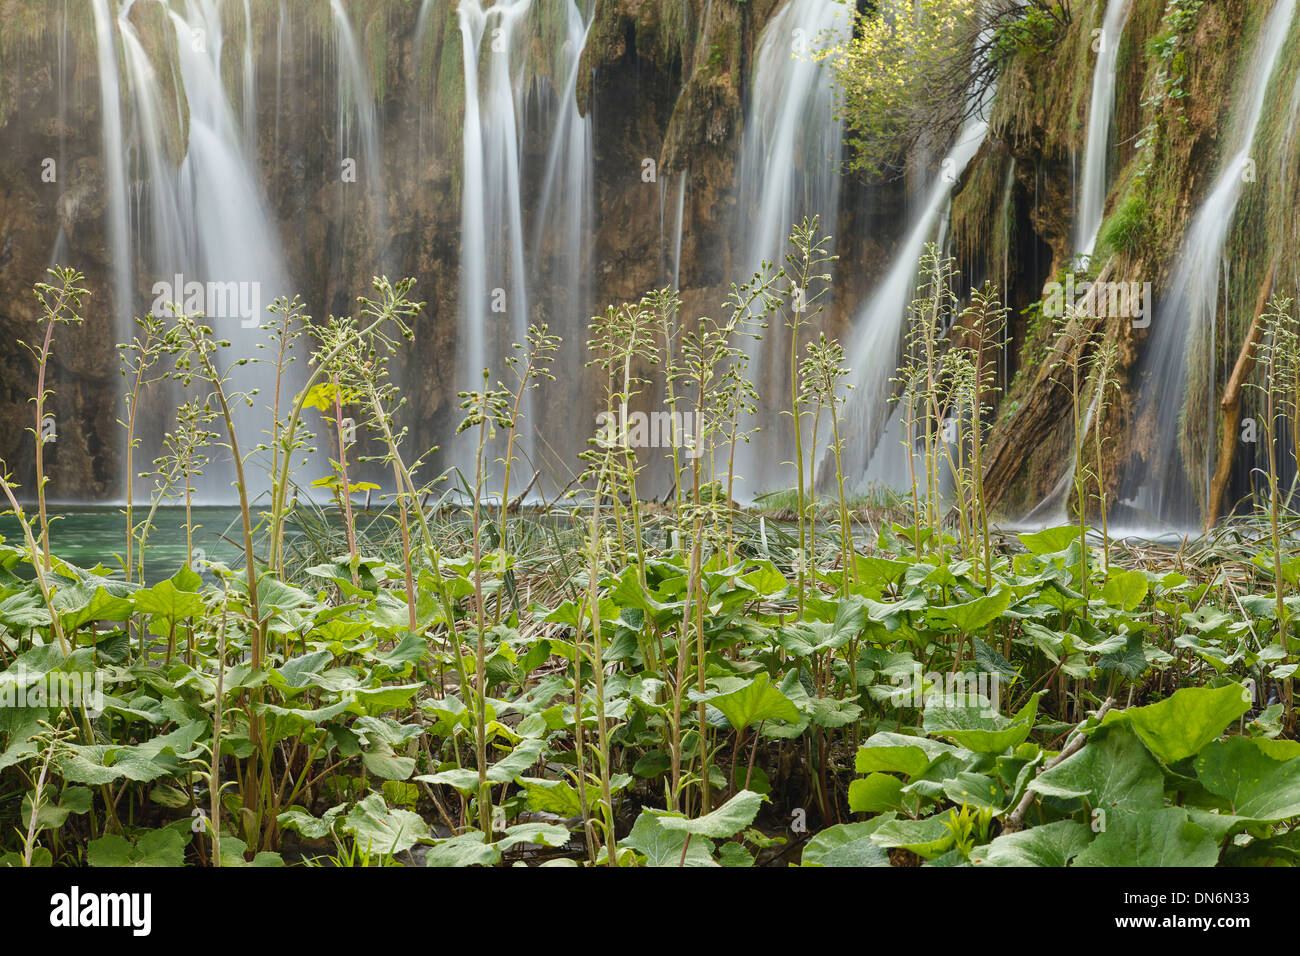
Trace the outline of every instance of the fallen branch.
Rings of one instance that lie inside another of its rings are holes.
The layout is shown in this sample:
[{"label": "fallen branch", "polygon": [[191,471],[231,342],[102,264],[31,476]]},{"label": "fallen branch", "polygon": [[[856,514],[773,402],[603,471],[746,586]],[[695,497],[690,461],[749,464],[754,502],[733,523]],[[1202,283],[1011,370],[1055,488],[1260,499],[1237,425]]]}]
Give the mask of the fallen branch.
[{"label": "fallen branch", "polygon": [[528,485],[514,498],[508,504],[507,509],[509,514],[517,514],[526,496],[538,482],[540,477],[540,472],[535,470],[532,478]]},{"label": "fallen branch", "polygon": [[1220,403],[1223,414],[1219,453],[1208,499],[1204,528],[1208,532],[1218,520],[1234,462],[1240,424],[1242,399],[1245,384],[1252,374],[1257,362],[1257,346],[1262,338],[1264,329],[1262,320],[1272,289],[1279,259],[1275,256],[1262,284],[1252,321]]},{"label": "fallen branch", "polygon": [[[1059,754],[1043,767],[1043,771],[1048,770],[1058,765],[1082,749],[1088,739],[1081,730],[1091,717],[1079,724]],[[1035,793],[1028,787],[1020,802],[1006,820],[1003,829],[1003,833],[1013,833],[1023,829],[1024,818],[1033,802]],[[1095,715],[1099,721],[1115,705],[1116,701],[1109,696]]]}]

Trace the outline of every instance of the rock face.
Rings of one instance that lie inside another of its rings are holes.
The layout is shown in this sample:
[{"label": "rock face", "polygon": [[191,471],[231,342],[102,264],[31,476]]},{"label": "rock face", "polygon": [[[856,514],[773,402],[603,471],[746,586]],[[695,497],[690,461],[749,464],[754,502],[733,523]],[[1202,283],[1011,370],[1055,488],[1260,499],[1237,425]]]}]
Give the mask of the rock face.
[{"label": "rock face", "polygon": [[[238,5],[225,4],[212,27],[222,29],[222,65],[233,115],[255,129],[255,166],[294,286],[312,316],[350,313],[375,274],[416,277],[415,295],[425,302],[413,344],[390,368],[408,401],[402,417],[416,449],[447,442],[461,414],[456,385],[459,350],[462,156],[465,91],[460,33],[453,1],[344,3],[372,88],[383,165],[377,176],[356,153],[359,114],[340,75],[348,62],[327,0],[283,8],[272,0],[254,0],[247,26]],[[581,340],[587,315],[665,285],[679,268],[684,317],[715,312],[741,268],[747,227],[736,205],[737,164],[754,45],[777,4],[665,0],[600,0],[594,11],[576,94],[581,110],[593,119],[593,232],[587,307],[583,316],[550,316],[547,297],[534,295],[529,319],[567,332],[564,357],[535,414],[569,469],[594,427],[597,400]],[[0,365],[0,453],[30,493],[32,475],[26,404],[35,386],[33,362],[15,340],[39,335],[31,287],[54,260],[82,269],[92,294],[84,327],[56,339],[53,412],[59,423],[57,441],[47,449],[51,496],[108,500],[122,495],[124,435],[116,351],[124,305],[115,301],[104,144],[93,17],[81,10],[65,22],[54,7],[31,0],[4,0],[26,32],[8,35],[0,52]],[[839,222],[826,224],[847,264],[825,322],[831,331],[844,329],[850,305],[883,267],[900,191],[845,185]],[[539,269],[549,261],[547,224],[539,220],[541,183],[559,79],[546,74],[550,6],[534,3],[536,22],[521,54],[528,62],[521,130],[525,233],[537,237]],[[133,237],[138,237],[151,186],[139,146],[139,104],[124,90],[123,118]],[[138,4],[130,19],[152,68],[182,84],[171,26]],[[148,309],[153,299],[150,254],[133,242],[134,313]],[[180,112],[165,122],[183,158],[189,117],[183,96],[160,107]],[[243,117],[245,34],[251,32],[254,118]],[[167,395],[159,395],[149,431],[168,428]],[[58,163],[54,182],[40,177],[47,156]],[[340,172],[349,157],[360,165],[354,182]],[[532,281],[540,286],[555,278],[539,272]]]},{"label": "rock face", "polygon": [[[408,402],[401,414],[416,450],[447,442],[461,414],[456,383],[461,361],[462,155],[466,86],[455,0],[250,1],[247,22],[242,3],[211,4],[206,29],[221,34],[221,72],[294,284],[312,316],[353,313],[375,274],[414,277],[425,308],[416,324],[416,341],[390,367]],[[117,352],[122,314],[150,307],[150,257],[133,246],[133,302],[115,302],[110,197],[93,8],[118,9],[110,0],[56,6],[37,0],[0,2],[0,329],[0,459],[31,494],[34,360],[21,344],[41,337],[32,287],[54,261],[80,268],[92,293],[82,327],[58,330],[51,376],[57,439],[45,448],[51,498],[103,500],[122,496],[124,441]],[[757,42],[782,0],[595,0],[574,96],[592,125],[592,243],[581,291],[591,313],[679,280],[685,317],[717,313],[731,282],[744,279],[748,215],[737,203],[738,168]],[[1092,62],[1088,44],[1105,3],[1079,0],[1069,35],[1046,56],[1021,56],[1003,72],[986,142],[953,193],[951,240],[966,284],[995,280],[1013,311],[988,487],[1007,516],[1023,515],[1048,496],[1073,452],[1068,398],[1044,360],[1060,352],[1033,316],[1045,282],[1070,264],[1076,162],[1084,146]],[[1109,198],[1099,257],[1118,281],[1166,280],[1186,223],[1219,163],[1230,98],[1250,52],[1224,38],[1251,34],[1262,14],[1232,0],[1206,0],[1196,14],[1171,23],[1164,0],[1135,0],[1119,55]],[[1284,209],[1294,193],[1300,148],[1289,97],[1296,67],[1277,81],[1261,142],[1278,157],[1260,165],[1260,188],[1247,191],[1239,218],[1267,223],[1260,237],[1233,233],[1234,293],[1217,338],[1229,366],[1244,335],[1270,247],[1299,262]],[[534,1],[520,55],[521,205],[535,287],[555,282],[556,251],[541,204],[550,125],[556,117],[562,6]],[[833,233],[839,257],[833,298],[819,324],[842,337],[889,260],[929,170],[900,182],[867,186],[845,177]],[[572,469],[595,420],[597,389],[580,346],[586,317],[540,294],[531,298],[528,322],[546,322],[569,337],[555,382],[547,384],[535,411],[554,456]],[[1120,348],[1122,387],[1099,422],[1106,442],[1100,481],[1114,493],[1143,462],[1142,423],[1134,420],[1136,362],[1148,333],[1125,323],[1103,323],[1104,336]],[[130,21],[152,68],[177,90],[176,33],[165,15],[141,0]],[[132,235],[152,194],[139,141],[139,103],[122,93]],[[160,97],[170,151],[183,158],[191,123],[184,97]],[[380,142],[377,156],[365,153],[360,132],[369,113]],[[347,12],[358,74],[336,21],[338,8]],[[147,429],[158,434],[169,425],[166,394]],[[369,87],[369,112],[356,92]]]}]

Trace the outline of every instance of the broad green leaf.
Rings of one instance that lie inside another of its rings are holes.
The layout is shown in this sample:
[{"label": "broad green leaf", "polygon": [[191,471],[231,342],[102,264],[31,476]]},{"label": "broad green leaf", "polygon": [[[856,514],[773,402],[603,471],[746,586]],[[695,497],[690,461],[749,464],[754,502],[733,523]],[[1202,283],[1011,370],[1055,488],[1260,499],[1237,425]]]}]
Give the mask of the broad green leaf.
[{"label": "broad green leaf", "polygon": [[902,809],[903,805],[902,791],[903,783],[899,778],[887,773],[873,773],[863,778],[854,779],[850,782],[848,794],[849,809],[854,812],[875,813]]},{"label": "broad green leaf", "polygon": [[139,613],[157,616],[173,622],[187,618],[200,616],[203,612],[204,607],[201,595],[197,593],[180,591],[171,580],[165,580],[155,585],[137,592],[135,596],[135,610]]},{"label": "broad green leaf", "polygon": [[970,771],[964,771],[944,781],[943,786],[944,793],[952,803],[959,806],[966,805],[977,808],[990,809],[999,813],[1004,809],[1006,796],[1002,789],[993,778],[987,775]]},{"label": "broad green leaf", "polygon": [[1018,540],[1034,555],[1041,556],[1058,553],[1066,549],[1078,540],[1079,531],[1077,527],[1067,525],[1047,529],[1037,532],[1017,535]]},{"label": "broad green leaf", "polygon": [[1036,715],[1039,697],[1035,694],[1024,707],[1011,719],[995,712],[991,703],[950,704],[938,697],[926,706],[922,725],[927,733],[950,738],[959,745],[974,752],[998,754],[1014,748],[1025,741],[1032,729]]},{"label": "broad green leaf", "polygon": [[1160,766],[1129,726],[1123,723],[1100,727],[1083,748],[1059,764],[1038,775],[1029,785],[1029,789],[1040,794],[1065,798],[1083,797],[1092,808],[1137,812],[1163,806],[1164,779]]},{"label": "broad green leaf", "polygon": [[1300,815],[1300,758],[1276,760],[1266,752],[1267,743],[1258,738],[1232,737],[1208,744],[1194,762],[1198,780],[1208,790],[1224,798],[1235,816],[1263,822],[1279,822]]},{"label": "broad green leaf", "polygon": [[291,689],[300,689],[312,686],[312,682],[306,678],[310,675],[319,674],[333,659],[333,654],[328,650],[323,649],[289,659],[276,671],[283,680],[284,686]]},{"label": "broad green leaf", "polygon": [[972,855],[972,863],[990,866],[1064,867],[1089,844],[1093,834],[1086,824],[1068,820],[1063,820],[999,836],[986,847],[980,848]]},{"label": "broad green leaf", "polygon": [[1182,688],[1165,700],[1147,706],[1106,714],[1105,724],[1120,722],[1129,724],[1155,756],[1167,764],[1172,764],[1197,753],[1250,708],[1250,693],[1238,684],[1228,684],[1218,688],[1200,687]]},{"label": "broad green leaf", "polygon": [[1074,865],[1089,867],[1213,867],[1218,859],[1219,847],[1206,831],[1190,821],[1186,810],[1178,806],[1137,812],[1111,815],[1104,830],[1083,850],[1075,857]]},{"label": "broad green leaf", "polygon": [[570,836],[568,829],[559,825],[535,822],[515,825],[507,829],[504,836],[496,843],[497,848],[503,852],[521,843],[530,843],[552,848],[561,847],[568,843]]},{"label": "broad green leaf", "polygon": [[500,862],[501,852],[497,845],[486,843],[482,831],[472,831],[437,843],[429,849],[425,861],[426,867],[446,867],[491,866]]},{"label": "broad green leaf", "polygon": [[752,823],[764,799],[760,794],[752,791],[742,790],[718,808],[703,816],[692,819],[665,811],[650,810],[646,811],[659,817],[659,822],[664,829],[689,833],[699,836],[721,839],[733,836]]},{"label": "broad green leaf", "polygon": [[888,867],[890,863],[887,851],[871,839],[871,833],[879,826],[873,820],[863,823],[839,824],[823,830],[810,839],[802,851],[801,866],[852,867]]},{"label": "broad green leaf", "polygon": [[742,729],[765,720],[780,720],[796,724],[800,719],[800,714],[794,703],[771,684],[769,675],[764,670],[744,686],[731,692],[713,698],[708,702],[721,711],[733,728]]},{"label": "broad green leaf", "polygon": [[949,826],[950,814],[946,813],[919,820],[898,819],[889,821],[877,828],[871,835],[871,840],[881,847],[907,849],[928,860],[937,858],[954,845],[954,835]]},{"label": "broad green leaf", "polygon": [[963,633],[971,633],[982,629],[1003,614],[1009,605],[1013,594],[1009,588],[1001,588],[992,594],[984,595],[962,604],[929,608],[926,612],[927,626],[954,629]]},{"label": "broad green leaf", "polygon": [[120,835],[107,835],[91,841],[87,846],[87,861],[91,867],[180,867],[184,865],[184,849],[189,840],[172,827],[165,827],[144,832],[134,844]]},{"label": "broad green leaf", "polygon": [[327,838],[331,835],[335,821],[346,808],[347,804],[339,804],[327,810],[320,819],[300,808],[292,808],[283,812],[277,817],[277,821],[282,828],[295,831],[308,839],[318,840]]},{"label": "broad green leaf", "polygon": [[532,811],[554,813],[564,818],[582,815],[582,807],[578,791],[567,781],[524,777],[519,780],[527,795],[528,806]]},{"label": "broad green leaf", "polygon": [[1103,597],[1109,605],[1130,612],[1139,607],[1147,595],[1149,584],[1143,572],[1118,569],[1113,569],[1102,589]]},{"label": "broad green leaf", "polygon": [[858,773],[864,774],[878,771],[902,773],[910,777],[920,774],[936,759],[944,753],[952,753],[956,749],[951,745],[927,738],[904,735],[886,731],[876,733],[860,746],[855,761],[855,768]]},{"label": "broad green leaf", "polygon": [[631,848],[646,857],[646,865],[652,867],[710,867],[719,866],[712,856],[713,842],[706,838],[692,835],[680,830],[669,830],[662,825],[666,818],[644,810],[638,817],[628,835],[619,841],[619,846]]},{"label": "broad green leaf", "polygon": [[342,831],[352,834],[357,848],[374,855],[398,854],[431,836],[428,826],[420,816],[408,810],[389,808],[380,794],[370,794],[354,806],[343,820]]}]

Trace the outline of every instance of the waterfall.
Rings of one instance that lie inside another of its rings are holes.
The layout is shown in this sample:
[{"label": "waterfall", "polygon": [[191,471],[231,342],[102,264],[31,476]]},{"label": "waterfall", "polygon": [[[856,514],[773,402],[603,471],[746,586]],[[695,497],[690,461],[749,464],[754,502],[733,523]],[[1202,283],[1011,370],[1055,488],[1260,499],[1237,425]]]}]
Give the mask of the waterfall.
[{"label": "waterfall", "polygon": [[1108,190],[1108,168],[1110,137],[1114,111],[1117,62],[1121,36],[1131,8],[1132,0],[1108,0],[1102,24],[1092,86],[1082,180],[1076,211],[1074,244],[1076,253],[1085,257],[1091,256],[1102,223]]},{"label": "waterfall", "polygon": [[[1262,24],[1255,45],[1254,56],[1228,152],[1217,179],[1188,228],[1171,282],[1157,309],[1141,363],[1140,388],[1135,419],[1149,440],[1144,472],[1136,478],[1131,503],[1149,519],[1178,526],[1193,526],[1205,505],[1195,499],[1187,471],[1193,464],[1203,467],[1208,477],[1212,462],[1184,463],[1180,450],[1181,414],[1188,394],[1188,344],[1202,331],[1212,328],[1217,316],[1220,270],[1228,271],[1223,256],[1247,172],[1252,166],[1251,152],[1267,93],[1292,21],[1297,0],[1278,0]],[[1212,393],[1205,435],[1217,435]]]},{"label": "waterfall", "polygon": [[[552,77],[556,82],[547,98],[554,111],[550,142],[533,229],[532,297],[552,331],[564,341],[553,371],[566,382],[584,381],[586,325],[591,312],[592,236],[594,229],[594,144],[593,117],[579,113],[576,92],[591,19],[574,0],[564,0],[565,24],[563,38],[553,56]],[[540,408],[524,408],[525,421],[536,419],[535,433],[531,439],[532,463],[525,463],[524,482],[534,466],[544,474],[543,488],[563,489],[577,454],[585,448],[586,433],[574,427],[572,411],[561,406],[542,416]]]},{"label": "waterfall", "polygon": [[[522,342],[527,329],[529,312],[524,247],[518,107],[515,100],[516,85],[511,63],[516,29],[524,19],[533,0],[499,0],[485,11],[476,0],[464,0],[457,8],[462,37],[465,78],[465,105],[463,149],[461,298],[462,310],[459,333],[460,369],[458,384],[461,391],[482,389],[482,373],[500,353],[494,347],[501,335],[489,334],[504,314],[510,341]],[[470,441],[460,441],[453,461],[472,481],[474,459]],[[524,455],[531,454],[531,442],[525,441]]]},{"label": "waterfall", "polygon": [[[739,164],[739,234],[749,236],[742,245],[747,278],[768,261],[782,267],[792,226],[805,217],[820,216],[822,235],[834,234],[837,221],[842,124],[835,114],[831,65],[812,56],[818,46],[846,41],[852,28],[849,8],[837,0],[790,0],[765,27],[756,47],[752,84]],[[744,476],[741,498],[795,483],[791,469],[781,464],[794,445],[780,411],[789,403],[789,333],[776,322],[763,332],[762,340],[749,342],[749,374],[759,393],[758,414],[748,426],[761,429],[738,451],[738,473]]]},{"label": "waterfall", "polygon": [[915,294],[918,263],[926,244],[946,229],[946,214],[953,187],[984,141],[987,125],[984,114],[993,92],[986,89],[981,105],[962,127],[931,185],[919,216],[908,233],[883,281],[879,284],[855,319],[853,336],[847,354],[852,389],[845,411],[844,433],[852,438],[845,443],[843,462],[846,475],[865,486],[874,482],[899,489],[907,483],[907,459],[902,447],[905,436],[899,404],[890,404],[909,305]]},{"label": "waterfall", "polygon": [[380,127],[381,123],[369,73],[368,62],[362,55],[342,0],[329,0],[338,55],[337,130],[340,170],[343,183],[363,182],[372,220],[374,241],[370,243],[376,257],[375,268],[381,272],[389,239]]},{"label": "waterfall", "polygon": [[[100,54],[113,49],[114,35],[120,41],[131,117],[126,137],[116,107],[121,89],[115,64],[101,54],[100,85],[104,111],[112,255],[123,290],[120,304],[127,319],[122,341],[131,340],[130,316],[148,310],[170,317],[166,304],[177,301],[188,314],[202,313],[216,338],[231,343],[217,354],[231,393],[257,393],[251,403],[234,400],[235,423],[245,450],[266,439],[270,429],[275,370],[269,363],[254,361],[268,337],[259,326],[270,318],[265,310],[276,297],[292,295],[292,285],[281,252],[281,238],[266,206],[254,160],[252,103],[245,96],[243,116],[238,116],[222,78],[224,34],[217,0],[189,0],[181,10],[165,8],[176,36],[176,62],[154,62],[131,23],[129,2],[112,18],[108,0],[97,0],[95,7]],[[146,464],[158,453],[163,432],[170,428],[176,394],[158,395],[142,409],[136,463]],[[212,462],[196,489],[203,500],[228,500],[235,469],[227,451],[211,448]],[[151,300],[138,301],[131,290],[130,263],[138,263]],[[251,494],[266,490],[269,482],[261,467],[248,470]],[[244,81],[251,84],[248,58],[243,59]],[[251,41],[251,18],[247,18],[244,43]],[[137,491],[147,495],[151,486],[143,482]],[[309,481],[310,467],[299,476]]]},{"label": "waterfall", "polygon": [[115,330],[119,341],[128,341],[133,311],[132,272],[127,205],[128,190],[124,162],[124,142],[121,109],[121,89],[112,13],[108,0],[93,0],[103,145],[105,159],[109,233],[108,237],[113,274],[114,303],[116,311]]},{"label": "waterfall", "polygon": [[[461,248],[458,386],[462,390],[481,390],[483,369],[491,369],[491,384],[507,380],[504,362],[512,344],[523,344],[537,312],[565,342],[555,370],[571,383],[582,381],[586,320],[589,315],[594,177],[593,120],[577,110],[576,90],[590,19],[575,0],[564,0],[564,32],[555,49],[541,50],[541,63],[529,63],[537,45],[531,33],[533,0],[497,0],[485,9],[478,0],[466,0],[456,7],[462,37],[465,89],[461,211]],[[590,430],[574,423],[572,409],[557,405],[534,413],[526,395],[516,449],[520,459],[515,473],[526,483],[535,469],[562,488]],[[526,109],[533,94],[554,108],[550,123],[541,123],[546,159],[539,179],[525,168],[525,145],[538,142],[525,122],[537,112]],[[455,441],[450,461],[472,480],[474,451],[471,437]],[[525,228],[524,195],[540,195],[531,231]],[[529,65],[535,67],[538,78],[530,81]]]}]

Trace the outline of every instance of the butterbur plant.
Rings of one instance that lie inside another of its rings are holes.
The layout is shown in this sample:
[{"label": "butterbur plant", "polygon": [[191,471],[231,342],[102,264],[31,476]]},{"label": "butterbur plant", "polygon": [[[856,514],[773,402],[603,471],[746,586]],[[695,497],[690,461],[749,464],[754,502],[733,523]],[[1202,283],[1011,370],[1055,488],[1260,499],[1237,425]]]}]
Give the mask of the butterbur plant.
[{"label": "butterbur plant", "polygon": [[789,372],[790,415],[793,427],[794,463],[796,473],[797,517],[800,554],[799,558],[800,610],[802,614],[806,559],[809,554],[810,506],[808,471],[815,462],[815,445],[806,455],[804,441],[804,417],[812,414],[805,406],[804,396],[800,389],[799,362],[799,348],[804,328],[822,311],[821,305],[813,306],[828,293],[831,276],[823,271],[836,258],[827,252],[830,236],[819,236],[819,217],[813,217],[796,226],[790,237],[791,251],[786,254],[785,277],[789,283],[789,306],[783,320],[790,336]]},{"label": "butterbur plant", "polygon": [[460,393],[465,414],[457,429],[458,434],[471,431],[476,433],[475,467],[473,494],[471,505],[474,603],[475,623],[475,679],[473,696],[476,758],[479,778],[478,802],[480,828],[485,834],[492,833],[492,797],[487,775],[488,767],[486,729],[487,688],[486,651],[486,633],[488,626],[484,589],[481,511],[486,475],[486,450],[496,428],[509,429],[514,426],[510,392],[489,388],[490,372],[484,368],[481,391]]},{"label": "butterbur plant", "polygon": [[[987,284],[958,306],[953,262],[931,246],[911,314],[900,380],[914,468],[911,528],[905,500],[851,498],[848,376],[844,348],[817,325],[820,243],[812,220],[795,230],[791,258],[733,286],[715,316],[682,320],[676,292],[654,291],[592,322],[594,413],[614,412],[585,453],[581,486],[564,508],[531,502],[520,474],[546,439],[527,420],[562,346],[542,325],[464,393],[457,448],[473,454],[462,496],[440,496],[393,369],[421,314],[409,281],[377,280],[354,314],[311,323],[312,354],[303,375],[289,374],[300,310],[284,301],[261,371],[273,423],[262,455],[238,431],[240,406],[261,401],[232,375],[242,359],[187,313],[126,348],[127,430],[143,444],[149,384],[170,359],[182,401],[162,440],[146,516],[134,498],[130,582],[116,569],[76,566],[66,534],[42,532],[34,488],[2,480],[7,540],[0,540],[0,818],[0,865],[760,866],[1294,864],[1300,812],[1290,684],[1295,568],[1287,525],[1283,422],[1300,392],[1300,334],[1285,298],[1269,307],[1257,376],[1268,411],[1273,550],[1266,534],[1169,550],[1117,542],[1079,594],[1081,521],[1020,533],[995,528],[990,430],[1005,309]],[[769,326],[798,339],[796,355],[779,346],[774,401],[790,418],[789,456],[806,480],[781,516],[740,505],[737,449],[763,422],[752,338]],[[1051,407],[1074,432],[1079,472],[1100,471],[1106,397],[1123,378],[1113,344],[1087,339],[1078,366],[1049,371]],[[244,534],[198,564],[199,494],[223,445],[230,453]],[[641,456],[629,409],[652,400],[677,411],[661,461]],[[186,556],[161,577],[163,507],[184,513]],[[290,494],[304,458],[338,495],[332,507]],[[351,508],[362,461],[385,475],[381,508]],[[264,515],[247,484],[262,465],[275,473]],[[666,462],[675,487],[649,501],[648,476]]]},{"label": "butterbur plant", "polygon": [[[137,430],[139,407],[147,388],[166,375],[158,366],[169,349],[165,320],[150,313],[137,319],[139,331],[130,345],[120,345],[121,373],[126,384],[125,394],[126,418],[118,422],[126,430],[125,469],[126,479],[125,484],[126,552],[123,564],[127,582],[131,582],[136,570],[134,552],[139,531],[134,522],[134,505],[135,453],[139,445]],[[144,560],[142,553],[139,562],[142,567]]]},{"label": "butterbur plant", "polygon": [[[1296,405],[1300,392],[1300,322],[1291,314],[1292,298],[1275,294],[1260,318],[1264,337],[1257,347],[1261,365],[1265,372],[1262,384],[1252,384],[1262,392],[1265,411],[1263,425],[1267,451],[1267,475],[1269,491],[1269,524],[1271,533],[1277,641],[1286,656],[1290,656],[1290,622],[1285,597],[1284,553],[1282,543],[1281,518],[1283,495],[1278,457],[1278,419],[1289,411],[1292,422],[1300,421],[1300,408]],[[1286,711],[1290,715],[1292,707],[1292,684],[1289,678],[1285,682]]]},{"label": "butterbur plant", "polygon": [[[841,409],[848,396],[841,388],[850,371],[843,363],[844,351],[840,344],[822,333],[816,342],[807,344],[807,355],[800,367],[804,393],[814,406],[814,421],[818,422],[823,412],[829,417],[830,437],[829,448],[835,463],[835,483],[837,492],[842,576],[842,589],[846,595],[850,581],[857,579],[849,511],[845,494],[845,479],[843,467],[843,444],[840,431]],[[814,444],[817,430],[814,425]]]},{"label": "butterbur plant", "polygon": [[39,538],[46,571],[51,567],[48,514],[46,504],[46,475],[44,465],[44,446],[46,442],[46,406],[52,392],[47,386],[47,376],[53,352],[55,328],[61,325],[80,325],[83,321],[80,309],[89,291],[80,285],[86,277],[74,268],[55,266],[47,271],[53,281],[37,283],[35,293],[40,309],[38,319],[45,327],[42,343],[38,346],[21,343],[34,357],[37,367],[37,387],[33,401],[35,408],[35,424],[31,430],[35,443],[36,492],[40,534]]},{"label": "butterbur plant", "polygon": [[635,372],[639,362],[655,363],[659,357],[655,333],[655,314],[643,299],[638,303],[609,308],[604,314],[591,318],[588,348],[593,357],[590,364],[602,371],[605,391],[605,413],[607,420],[615,422],[613,445],[617,448],[621,468],[607,477],[617,477],[618,486],[609,490],[616,516],[621,512],[620,492],[626,492],[631,524],[630,530],[637,558],[638,576],[644,581],[645,558],[644,537],[636,478],[639,469],[635,451],[630,444],[628,406],[640,392],[643,381]]},{"label": "butterbur plant", "polygon": [[[918,554],[921,550],[923,525],[929,530],[929,539],[943,549],[939,526],[942,507],[939,476],[940,447],[943,436],[945,393],[943,385],[943,356],[946,330],[956,302],[952,289],[956,274],[955,260],[941,254],[937,245],[929,243],[921,257],[918,294],[909,307],[903,358],[899,368],[899,400],[904,402],[905,450],[908,457],[913,517],[914,545]],[[924,485],[924,497],[917,491],[916,448],[919,439]]]},{"label": "butterbur plant", "polygon": [[[499,560],[501,573],[505,575],[510,553],[510,546],[507,524],[507,514],[511,507],[509,497],[511,477],[516,458],[519,423],[524,412],[525,399],[546,380],[555,381],[551,367],[561,343],[560,336],[551,334],[546,324],[529,326],[526,344],[515,343],[506,363],[515,379],[511,408],[508,416],[507,437],[504,457],[501,462],[503,469],[499,522]],[[500,623],[503,601],[497,600],[494,623]]]}]

